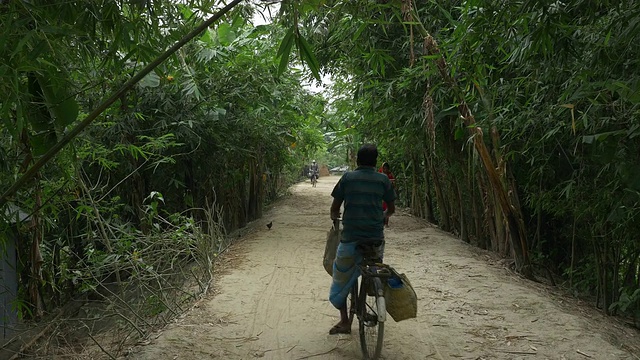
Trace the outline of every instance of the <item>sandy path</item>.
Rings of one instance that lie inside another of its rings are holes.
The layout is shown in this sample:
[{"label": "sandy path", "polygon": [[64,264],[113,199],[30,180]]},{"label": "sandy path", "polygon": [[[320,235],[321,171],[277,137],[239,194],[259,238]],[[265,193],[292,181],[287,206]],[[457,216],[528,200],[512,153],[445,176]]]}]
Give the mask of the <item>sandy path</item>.
[{"label": "sandy path", "polygon": [[[411,279],[419,298],[418,318],[395,324],[390,318],[386,326],[383,356],[388,359],[640,359],[640,334],[618,322],[553,293],[545,286],[522,280],[499,265],[491,255],[474,248],[406,214],[392,217],[387,234],[386,260]],[[330,226],[328,211],[331,199],[329,194],[338,177],[322,177],[315,189],[307,183],[292,187],[292,195],[274,205],[252,233],[228,255],[239,259],[217,280],[215,294],[200,302],[198,306],[167,328],[147,346],[139,347],[129,357],[133,359],[307,359],[360,359],[356,322],[353,327],[353,335],[330,336],[327,332],[339,317],[327,300],[330,278],[324,271],[321,264],[326,232]],[[263,225],[272,220],[273,227],[270,231]]]}]

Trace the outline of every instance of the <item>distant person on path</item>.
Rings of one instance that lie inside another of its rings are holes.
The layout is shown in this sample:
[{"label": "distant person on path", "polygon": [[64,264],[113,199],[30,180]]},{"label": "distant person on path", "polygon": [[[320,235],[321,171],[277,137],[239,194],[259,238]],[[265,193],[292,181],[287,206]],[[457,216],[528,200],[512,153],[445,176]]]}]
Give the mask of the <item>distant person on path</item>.
[{"label": "distant person on path", "polygon": [[[343,226],[341,237],[333,267],[333,279],[330,290],[329,300],[340,312],[340,322],[330,329],[329,334],[347,334],[351,332],[351,324],[348,319],[346,299],[353,284],[360,275],[358,265],[363,259],[356,249],[357,244],[381,242],[384,238],[384,223],[395,211],[395,194],[389,177],[376,171],[378,152],[375,145],[363,145],[357,153],[357,169],[344,174],[334,188],[331,195],[334,199],[330,209],[331,219],[339,219],[341,206],[344,202]],[[381,258],[385,245],[381,245],[377,250]],[[382,211],[382,205],[383,200],[387,205],[387,211]]]},{"label": "distant person on path", "polygon": [[[379,170],[380,173],[385,173],[391,182],[395,190],[395,178],[393,174],[391,173],[390,168],[388,162],[384,162]],[[387,206],[386,202],[383,201],[382,207],[384,212],[385,211],[387,210]],[[388,227],[388,218],[385,218],[385,222],[384,225]]]},{"label": "distant person on path", "polygon": [[319,167],[316,161],[317,160],[313,160],[311,165],[310,168],[310,178],[313,180],[314,175],[316,179],[316,181],[319,177]]}]

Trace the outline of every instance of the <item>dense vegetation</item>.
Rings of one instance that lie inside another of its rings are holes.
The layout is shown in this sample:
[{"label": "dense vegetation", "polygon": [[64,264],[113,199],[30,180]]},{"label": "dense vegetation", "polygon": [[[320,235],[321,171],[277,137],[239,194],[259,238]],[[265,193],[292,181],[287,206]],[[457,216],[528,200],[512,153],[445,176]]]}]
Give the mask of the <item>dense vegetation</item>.
[{"label": "dense vegetation", "polygon": [[[252,26],[253,7],[235,8],[157,67],[109,107],[14,194],[4,198],[0,231],[3,245],[15,241],[17,247],[19,282],[17,308],[22,319],[37,319],[76,296],[113,303],[107,308],[134,333],[145,334],[147,326],[164,319],[148,319],[159,314],[175,314],[185,303],[208,287],[212,261],[228,244],[229,234],[261,216],[263,204],[272,201],[300,176],[301,165],[325,145],[319,128],[325,101],[302,87],[304,73],[295,69],[278,69],[277,49],[283,32],[274,26]],[[22,174],[129,79],[219,8],[214,1],[108,1],[64,2],[0,2],[0,42],[2,49],[0,64],[0,189],[9,189]],[[185,278],[193,280],[195,291],[182,289]]]},{"label": "dense vegetation", "polygon": [[[591,297],[608,313],[640,314],[640,41],[640,10],[633,1],[556,1],[454,0],[326,1],[282,2],[276,24],[255,27],[250,21],[257,5],[246,2],[235,7],[129,89],[58,153],[51,150],[107,99],[167,49],[222,6],[215,1],[108,0],[64,2],[0,0],[0,189],[18,189],[1,197],[0,232],[3,244],[16,240],[20,281],[17,308],[24,319],[35,319],[79,295],[115,304],[111,309],[127,321],[131,332],[144,333],[150,316],[174,313],[196,293],[207,290],[213,258],[228,245],[228,234],[261,216],[262,207],[299,178],[301,166],[311,157],[355,163],[355,151],[363,142],[376,142],[399,179],[399,195],[412,212],[478,246],[514,259],[515,269],[531,279],[543,274],[564,283],[577,294]],[[334,79],[329,103],[300,85],[323,72]],[[55,155],[27,183],[19,179],[45,154]],[[192,278],[199,291],[185,293],[180,284],[186,275]],[[142,293],[141,303],[129,300]]]},{"label": "dense vegetation", "polygon": [[337,105],[342,107],[351,137],[380,144],[401,180],[401,197],[409,204],[413,212],[472,243],[514,259],[516,270],[533,279],[539,271],[551,277],[558,276],[577,294],[594,296],[596,305],[613,314],[622,310],[640,319],[640,106],[640,10],[633,1],[504,1],[500,0],[432,1],[330,1],[317,8],[291,6],[291,13],[303,13],[307,32],[312,37],[320,63],[338,79],[339,89]]}]

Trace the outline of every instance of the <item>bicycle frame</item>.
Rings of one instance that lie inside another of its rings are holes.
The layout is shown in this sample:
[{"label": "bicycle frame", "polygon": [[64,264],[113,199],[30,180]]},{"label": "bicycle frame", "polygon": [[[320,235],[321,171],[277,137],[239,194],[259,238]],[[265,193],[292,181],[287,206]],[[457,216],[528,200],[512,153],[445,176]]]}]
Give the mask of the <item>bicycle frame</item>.
[{"label": "bicycle frame", "polygon": [[362,316],[366,310],[363,305],[366,294],[366,287],[364,292],[362,288],[369,284],[373,284],[377,306],[376,310],[378,321],[382,322],[386,321],[386,304],[384,296],[384,289],[383,282],[394,276],[400,276],[391,268],[387,264],[371,262],[366,260],[359,266],[362,278],[360,291],[358,293],[358,314]]},{"label": "bicycle frame", "polygon": [[[360,281],[356,280],[352,286],[347,304],[349,327],[351,327],[354,318],[358,317],[361,349],[365,360],[377,360],[382,350],[384,334],[384,325],[387,316],[384,284],[391,277],[400,275],[393,268],[381,262],[380,248],[384,245],[384,239],[374,240],[364,244],[359,244],[356,248],[364,258],[358,266],[361,276]],[[340,219],[334,219],[334,229],[339,229]]]},{"label": "bicycle frame", "polygon": [[[392,276],[397,275],[394,270],[387,265],[365,258],[364,262],[358,265],[362,277],[359,286],[356,280],[351,291],[351,305],[349,318],[352,323],[354,316],[358,318],[359,326],[360,342],[364,358],[370,360],[377,359],[381,352],[382,348],[384,332],[384,324],[386,321],[386,305],[383,282]],[[365,343],[367,328],[376,328],[376,339],[373,345],[369,342]],[[371,297],[376,298],[374,302],[367,303],[367,297]],[[373,350],[368,347],[374,345]]]}]

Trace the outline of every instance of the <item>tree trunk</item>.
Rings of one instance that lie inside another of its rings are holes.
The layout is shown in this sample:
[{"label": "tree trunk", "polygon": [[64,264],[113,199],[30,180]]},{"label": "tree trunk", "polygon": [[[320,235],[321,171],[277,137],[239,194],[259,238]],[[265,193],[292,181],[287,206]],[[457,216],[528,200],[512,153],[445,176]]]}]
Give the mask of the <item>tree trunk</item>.
[{"label": "tree trunk", "polygon": [[424,149],[425,166],[428,166],[428,170],[431,174],[432,182],[434,187],[439,214],[439,221],[434,221],[443,231],[450,231],[451,227],[450,222],[450,216],[445,199],[439,176],[436,170],[433,159],[435,156],[435,148],[433,143],[435,135],[430,127],[430,126],[434,126],[433,121],[433,109],[430,96],[425,93],[425,109],[426,119],[425,123],[427,126],[425,129],[426,136],[430,143],[429,149]]},{"label": "tree trunk", "polygon": [[[184,174],[185,192],[182,202],[184,206],[191,209],[204,207],[199,200],[198,189],[195,183],[195,179],[193,166],[193,162],[191,158],[187,157],[184,161],[184,166],[185,170]],[[198,211],[190,210],[190,214],[194,219],[199,220],[201,213]]]},{"label": "tree trunk", "polygon": [[630,261],[628,264],[625,274],[623,282],[623,286],[630,288],[633,288],[636,284],[637,269],[638,257],[638,252],[633,252],[630,257]]},{"label": "tree trunk", "polygon": [[443,230],[446,231],[451,231],[451,226],[449,221],[450,217],[446,202],[441,185],[439,177],[437,173],[433,164],[433,161],[429,161],[434,187],[436,194],[436,201],[438,205],[440,217],[438,226]]},{"label": "tree trunk", "polygon": [[248,222],[247,219],[247,188],[246,181],[243,177],[239,182],[238,186],[239,192],[239,209],[238,213],[239,217],[239,227],[242,228],[246,226]]},{"label": "tree trunk", "polygon": [[417,171],[418,170],[416,162],[417,162],[417,158],[414,154],[412,157],[412,186],[411,205],[412,213],[416,216],[422,218],[424,217],[421,204],[422,204],[420,193],[420,189],[418,176]]},{"label": "tree trunk", "polygon": [[257,185],[258,187],[256,170],[257,166],[254,160],[252,158],[249,162],[249,188],[248,211],[248,220],[251,221],[257,218],[257,204],[258,202]]},{"label": "tree trunk", "polygon": [[429,180],[429,173],[427,165],[428,162],[426,153],[426,149],[425,147],[424,161],[425,163],[423,168],[424,170],[425,192],[424,200],[425,204],[425,219],[434,225],[436,222],[433,206],[433,202],[430,191],[431,187]]},{"label": "tree trunk", "polygon": [[569,278],[569,288],[572,289],[573,287],[573,280],[575,260],[575,256],[576,224],[576,218],[574,215],[573,220],[572,230],[571,249],[571,257],[570,261]]},{"label": "tree trunk", "polygon": [[473,237],[474,235],[476,245],[482,249],[487,249],[485,238],[482,233],[482,229],[481,222],[482,217],[478,210],[479,206],[478,207],[478,202],[482,196],[476,196],[476,190],[479,190],[475,187],[471,187],[473,192],[471,197],[472,201],[472,213],[474,224],[474,232]]},{"label": "tree trunk", "polygon": [[610,315],[610,311],[609,309],[611,302],[610,298],[609,279],[608,263],[607,258],[608,247],[606,242],[604,246],[603,256],[604,260],[602,263],[603,276],[602,279],[603,285],[602,289],[603,299],[603,305],[605,314]]},{"label": "tree trunk", "polygon": [[496,252],[499,252],[499,245],[501,237],[499,233],[501,228],[502,228],[500,220],[496,218],[499,214],[495,208],[493,198],[492,200],[493,195],[492,190],[488,188],[480,171],[476,171],[476,176],[479,190],[482,194],[481,197],[484,209],[483,210],[483,221],[488,230],[489,240],[489,250]]},{"label": "tree trunk", "polygon": [[619,246],[613,245],[612,254],[612,275],[611,298],[612,303],[619,301],[620,287],[620,266],[621,258],[620,260],[621,252]]},{"label": "tree trunk", "polygon": [[503,185],[496,170],[497,166],[493,162],[484,142],[481,129],[476,126],[476,121],[466,102],[464,92],[453,77],[444,57],[441,53],[436,41],[429,33],[421,22],[416,10],[412,6],[410,10],[417,27],[424,39],[424,48],[427,54],[437,56],[435,62],[441,77],[451,90],[458,103],[458,110],[466,127],[473,133],[473,144],[485,168],[489,181],[497,196],[499,205],[507,221],[511,243],[514,253],[516,265],[516,270],[528,278],[534,278],[529,259],[524,222],[517,214],[510,203],[507,189]]},{"label": "tree trunk", "polygon": [[[40,243],[42,236],[42,226],[40,216],[40,210],[38,210],[33,213],[31,222],[32,234],[32,238],[29,261],[30,263],[30,274],[28,288],[29,300],[33,307],[33,313],[35,318],[40,318],[43,314],[42,300],[39,287],[42,282],[41,269],[43,261],[40,250]],[[35,198],[34,209],[39,209],[42,205],[42,190],[39,184],[40,175],[38,174],[35,178],[36,182],[35,191]]]},{"label": "tree trunk", "polygon": [[261,218],[263,214],[263,207],[265,196],[265,186],[266,174],[262,171],[263,167],[262,165],[262,161],[257,163],[256,174],[257,180],[256,185],[257,187],[256,192],[257,196],[256,211],[256,218]]},{"label": "tree trunk", "polygon": [[457,206],[459,210],[459,218],[460,234],[460,238],[465,242],[469,243],[468,231],[467,231],[465,219],[465,214],[464,207],[462,199],[462,195],[460,187],[459,182],[455,182],[456,187],[455,188],[457,196],[457,202],[458,202]]},{"label": "tree trunk", "polygon": [[596,268],[595,270],[597,281],[596,296],[595,301],[596,299],[595,308],[599,308],[601,297],[603,286],[603,274],[602,270],[603,268],[600,254],[599,247],[595,239],[592,236],[591,240],[593,245],[593,253],[595,261]]}]

